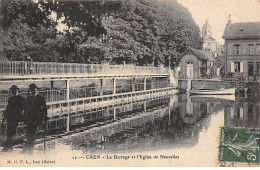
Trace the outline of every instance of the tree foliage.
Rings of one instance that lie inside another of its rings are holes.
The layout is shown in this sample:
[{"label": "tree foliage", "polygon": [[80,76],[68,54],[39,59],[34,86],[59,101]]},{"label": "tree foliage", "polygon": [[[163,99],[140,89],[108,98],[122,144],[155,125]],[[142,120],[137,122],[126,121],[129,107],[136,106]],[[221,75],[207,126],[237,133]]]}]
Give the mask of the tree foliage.
[{"label": "tree foliage", "polygon": [[[8,59],[15,60],[22,60],[23,55],[30,55],[34,61],[52,61],[65,62],[98,63],[107,62],[119,64],[124,62],[139,65],[161,65],[168,66],[170,58],[172,68],[177,63],[179,54],[184,52],[188,46],[200,49],[202,43],[199,29],[188,10],[181,5],[176,1],[138,0],[98,1],[55,1],[38,0],[40,1],[26,0],[21,1],[2,0],[1,3],[1,38],[1,45],[3,53]],[[58,32],[59,23],[60,19],[68,28],[63,32]]]},{"label": "tree foliage", "polygon": [[133,58],[138,64],[143,65],[152,64],[157,65],[161,64],[165,66],[169,64],[169,58],[173,67],[178,60],[178,56],[185,51],[188,47],[201,48],[202,41],[200,37],[200,32],[198,27],[192,18],[188,10],[181,5],[176,1],[172,1],[140,0],[131,0],[129,1],[123,1],[122,6],[119,13],[120,15],[113,19],[103,21],[105,27],[108,31],[109,41],[108,46],[114,43],[120,44],[119,48],[112,54],[116,55],[122,51],[130,50],[131,52],[126,53],[126,58],[130,55],[134,56]]}]

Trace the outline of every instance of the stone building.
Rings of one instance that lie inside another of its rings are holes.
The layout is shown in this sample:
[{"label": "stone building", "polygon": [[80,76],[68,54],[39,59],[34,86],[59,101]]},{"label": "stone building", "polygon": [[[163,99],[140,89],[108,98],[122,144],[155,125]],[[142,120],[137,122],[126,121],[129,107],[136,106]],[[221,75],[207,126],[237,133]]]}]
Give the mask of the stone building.
[{"label": "stone building", "polygon": [[231,23],[230,17],[224,32],[223,39],[225,39],[225,74],[231,73],[234,77],[241,77],[249,80],[251,79],[255,80],[260,74],[260,22],[253,22],[235,23]]},{"label": "stone building", "polygon": [[224,49],[222,45],[215,40],[212,36],[212,28],[207,19],[206,21],[202,28],[202,32],[203,46],[203,50],[210,52],[211,52],[214,57],[223,56]]},{"label": "stone building", "polygon": [[213,68],[213,64],[215,60],[213,56],[209,53],[205,51],[201,50],[193,49],[194,48],[189,48],[181,57],[180,64],[181,70],[180,74],[180,78],[189,79],[197,79],[201,78],[205,75],[209,74],[210,73],[210,69]]}]

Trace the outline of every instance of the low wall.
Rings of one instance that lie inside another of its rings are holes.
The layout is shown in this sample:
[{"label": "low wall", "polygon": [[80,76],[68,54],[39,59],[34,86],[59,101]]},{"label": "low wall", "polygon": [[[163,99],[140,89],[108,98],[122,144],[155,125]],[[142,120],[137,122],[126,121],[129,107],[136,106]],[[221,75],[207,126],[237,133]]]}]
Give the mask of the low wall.
[{"label": "low wall", "polygon": [[[227,81],[223,80],[205,79],[194,79],[189,81],[191,81],[191,90],[208,89],[212,89],[212,90],[216,89],[225,88],[233,88],[235,87],[237,91],[244,91],[245,89],[249,89],[250,91],[254,91],[259,92],[260,90],[260,82],[256,82],[238,81]],[[178,82],[178,87],[179,91],[187,91],[188,87],[188,80],[186,79],[179,79]]]},{"label": "low wall", "polygon": [[[212,90],[216,89],[220,89],[222,87],[229,87],[233,85],[228,83],[222,81],[222,80],[205,79],[193,79],[195,80],[191,80],[191,90],[208,89],[212,89]],[[188,85],[188,80],[186,79],[182,79],[178,80],[178,89],[182,91],[187,91]]]},{"label": "low wall", "polygon": [[213,90],[216,89],[220,89],[222,84],[222,81],[218,80],[208,80],[203,79],[199,80],[192,80],[191,85],[191,89],[194,90],[205,89],[209,89]]},{"label": "low wall", "polygon": [[247,89],[251,92],[255,92],[259,93],[260,91],[260,82],[249,82],[243,81],[245,82],[239,82],[235,83],[235,86],[238,91],[242,91],[246,89]]}]

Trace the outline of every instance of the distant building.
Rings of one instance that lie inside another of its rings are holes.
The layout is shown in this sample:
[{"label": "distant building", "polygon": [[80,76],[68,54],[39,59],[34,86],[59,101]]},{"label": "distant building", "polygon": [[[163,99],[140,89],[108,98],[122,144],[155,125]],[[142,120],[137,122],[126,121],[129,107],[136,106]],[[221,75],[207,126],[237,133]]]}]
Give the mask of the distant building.
[{"label": "distant building", "polygon": [[260,22],[252,22],[236,23],[232,24],[230,17],[226,26],[223,37],[225,40],[225,73],[232,73],[235,77],[239,76],[243,77],[247,79],[254,79],[260,75]]},{"label": "distant building", "polygon": [[193,49],[194,48],[190,48],[181,56],[180,67],[181,67],[180,78],[189,79],[197,79],[201,78],[205,75],[210,73],[210,69],[213,68],[213,64],[215,60],[213,56],[209,53],[205,51],[201,50]]},{"label": "distant building", "polygon": [[221,44],[216,41],[212,36],[212,28],[207,19],[206,21],[202,28],[202,32],[203,46],[203,50],[210,52],[214,57],[223,56],[224,48]]}]

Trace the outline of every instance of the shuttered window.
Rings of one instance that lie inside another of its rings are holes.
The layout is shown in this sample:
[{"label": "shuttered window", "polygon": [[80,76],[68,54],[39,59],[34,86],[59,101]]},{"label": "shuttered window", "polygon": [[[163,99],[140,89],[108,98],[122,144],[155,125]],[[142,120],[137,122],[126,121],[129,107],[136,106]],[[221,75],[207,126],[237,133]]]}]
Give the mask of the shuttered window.
[{"label": "shuttered window", "polygon": [[243,62],[240,62],[240,72],[243,73]]},{"label": "shuttered window", "polygon": [[243,73],[243,62],[231,62],[231,73],[238,72]]},{"label": "shuttered window", "polygon": [[231,73],[234,73],[234,62],[231,62]]},{"label": "shuttered window", "polygon": [[[232,71],[238,73],[241,72],[241,69],[243,73],[243,62],[232,62],[233,64],[231,66],[233,65],[234,68],[232,69],[235,71]],[[241,68],[242,66],[242,70]],[[242,63],[242,64],[241,65],[241,63]]]}]

